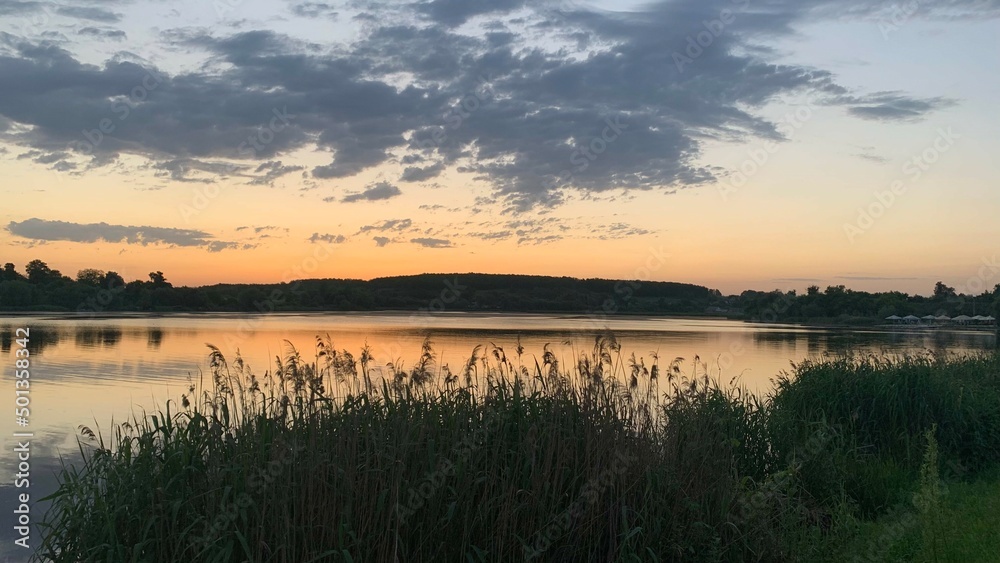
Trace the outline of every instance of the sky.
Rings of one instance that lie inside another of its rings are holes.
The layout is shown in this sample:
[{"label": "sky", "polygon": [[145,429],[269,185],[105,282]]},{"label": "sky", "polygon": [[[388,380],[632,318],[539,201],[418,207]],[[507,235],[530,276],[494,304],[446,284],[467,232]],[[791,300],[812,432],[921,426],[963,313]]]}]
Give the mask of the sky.
[{"label": "sky", "polygon": [[1000,284],[999,112],[1000,0],[903,1],[805,0],[534,1],[512,0],[331,1],[215,0],[192,1],[0,0],[0,261],[22,266],[36,257],[69,276],[86,267],[115,271],[132,280],[161,270],[174,285],[285,281],[308,277],[363,278],[431,272],[487,272],[690,282],[729,292],[834,286],[928,294],[939,279],[963,291]]}]

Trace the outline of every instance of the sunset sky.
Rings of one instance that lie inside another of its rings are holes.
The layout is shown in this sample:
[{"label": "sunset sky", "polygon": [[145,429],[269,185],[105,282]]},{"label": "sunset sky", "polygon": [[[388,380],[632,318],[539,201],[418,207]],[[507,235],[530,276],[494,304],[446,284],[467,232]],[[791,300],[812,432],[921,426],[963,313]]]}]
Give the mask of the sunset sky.
[{"label": "sunset sky", "polygon": [[139,1],[0,1],[0,263],[41,259],[69,276],[86,267],[117,271],[130,280],[160,269],[174,285],[279,281],[302,277],[370,277],[427,272],[487,272],[684,281],[735,293],[747,289],[802,289],[811,284],[928,294],[938,279],[962,289],[1000,284],[1000,193],[996,181],[1000,167],[1000,1],[673,0],[664,2],[471,0],[308,2],[261,0]]}]

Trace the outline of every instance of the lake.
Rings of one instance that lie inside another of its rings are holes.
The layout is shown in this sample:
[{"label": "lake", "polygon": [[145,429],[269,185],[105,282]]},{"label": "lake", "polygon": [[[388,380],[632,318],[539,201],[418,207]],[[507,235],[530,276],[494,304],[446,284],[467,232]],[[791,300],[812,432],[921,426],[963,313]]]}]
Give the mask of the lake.
[{"label": "lake", "polygon": [[[831,329],[722,320],[622,316],[594,319],[582,315],[443,313],[438,314],[376,313],[318,314],[124,316],[100,319],[51,316],[0,316],[0,358],[3,363],[2,378],[10,403],[14,403],[15,329],[30,328],[31,387],[29,428],[19,428],[11,411],[0,423],[4,438],[2,506],[14,506],[13,476],[17,468],[15,431],[31,431],[31,500],[36,500],[52,491],[60,457],[71,460],[79,455],[76,439],[81,424],[108,433],[111,424],[163,405],[167,399],[179,400],[193,378],[208,372],[208,343],[219,347],[229,359],[239,350],[246,363],[259,375],[272,368],[275,357],[284,355],[287,340],[309,360],[313,360],[317,335],[328,335],[338,349],[347,349],[357,358],[367,342],[379,367],[391,360],[401,360],[407,368],[418,359],[424,338],[430,338],[438,361],[458,372],[476,345],[501,347],[513,359],[518,343],[525,349],[521,361],[532,367],[547,343],[563,365],[572,365],[578,354],[591,351],[596,336],[609,328],[620,342],[623,365],[633,353],[649,366],[655,353],[664,368],[676,357],[686,358],[681,366],[685,375],[709,373],[728,383],[732,377],[748,389],[762,394],[770,388],[772,378],[795,362],[851,352],[895,354],[937,352],[965,353],[996,349],[995,332],[895,329]],[[6,512],[0,555],[11,553],[13,514]],[[32,506],[32,520],[38,522],[43,505]]]}]

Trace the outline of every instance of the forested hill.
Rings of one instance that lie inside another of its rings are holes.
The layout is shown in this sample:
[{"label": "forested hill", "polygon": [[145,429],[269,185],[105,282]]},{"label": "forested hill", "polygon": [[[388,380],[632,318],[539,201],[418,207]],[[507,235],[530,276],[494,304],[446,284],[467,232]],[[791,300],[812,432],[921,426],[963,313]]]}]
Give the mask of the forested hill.
[{"label": "forested hill", "polygon": [[0,311],[43,311],[97,314],[116,312],[208,312],[375,311],[380,310],[441,311],[561,312],[606,315],[625,313],[673,314],[713,314],[769,322],[808,322],[826,324],[879,324],[892,315],[1000,316],[1000,284],[970,293],[936,282],[931,296],[910,295],[896,291],[877,293],[850,290],[844,286],[808,287],[805,293],[747,290],[738,295],[722,296],[719,291],[693,284],[633,280],[583,279],[529,275],[463,274],[427,274],[378,278],[367,281],[347,279],[313,279],[271,284],[221,284],[199,287],[174,287],[162,272],[151,272],[146,280],[125,281],[117,272],[86,269],[69,278],[40,260],[32,260],[21,274],[11,262],[0,268]]},{"label": "forested hill", "polygon": [[273,284],[221,284],[199,287],[174,287],[161,272],[150,273],[149,281],[137,280],[126,282],[117,273],[83,269],[72,279],[36,260],[21,274],[11,267],[0,270],[0,311],[63,311],[89,313],[128,311],[242,311],[246,312],[348,310],[519,311],[604,312],[609,314],[627,312],[672,313],[702,312],[721,297],[720,292],[696,285],[668,282],[634,281],[522,275],[462,274],[431,274],[378,278],[369,281],[345,279],[312,279]]}]

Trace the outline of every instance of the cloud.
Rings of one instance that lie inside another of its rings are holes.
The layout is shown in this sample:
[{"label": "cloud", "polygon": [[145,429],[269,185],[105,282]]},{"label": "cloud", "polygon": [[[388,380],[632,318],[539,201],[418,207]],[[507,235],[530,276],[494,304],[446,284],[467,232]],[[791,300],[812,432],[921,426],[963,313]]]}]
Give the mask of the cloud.
[{"label": "cloud", "polygon": [[888,163],[890,159],[877,153],[876,148],[872,146],[858,146],[861,152],[852,155],[878,164],[883,164]]},{"label": "cloud", "polygon": [[885,121],[915,121],[923,119],[929,113],[955,105],[955,101],[947,98],[939,97],[927,99],[914,99],[897,92],[881,92],[860,98],[850,97],[840,102],[847,104],[849,113],[857,117],[868,120]]},{"label": "cloud", "polygon": [[292,13],[298,16],[311,19],[324,18],[337,20],[339,14],[335,7],[327,3],[315,2],[302,2],[291,6]]},{"label": "cloud", "polygon": [[428,180],[438,176],[444,171],[445,167],[442,163],[438,163],[424,168],[416,167],[407,167],[403,172],[399,181],[408,182],[419,182]]},{"label": "cloud", "polygon": [[308,240],[313,243],[321,241],[328,243],[337,244],[343,243],[347,240],[345,236],[341,235],[325,234],[313,233]]},{"label": "cloud", "polygon": [[[222,162],[211,162],[194,159],[175,159],[154,164],[153,169],[159,171],[157,176],[169,176],[172,180],[180,182],[213,183],[219,178],[224,178],[246,169],[246,167]],[[205,177],[202,173],[206,173],[211,176]]]},{"label": "cloud", "polygon": [[428,248],[449,248],[453,246],[450,240],[434,238],[413,238],[409,242]]},{"label": "cloud", "polygon": [[389,238],[380,236],[375,236],[377,237],[373,237],[373,239],[378,247],[385,247],[388,243],[389,245],[390,240]]},{"label": "cloud", "polygon": [[413,223],[411,219],[393,219],[391,220],[385,220],[379,223],[372,225],[366,225],[360,228],[358,232],[359,234],[373,231],[403,231],[409,229]]},{"label": "cloud", "polygon": [[465,234],[467,236],[486,241],[491,241],[508,239],[513,235],[512,231],[506,230],[501,231],[479,232],[469,232]]},{"label": "cloud", "polygon": [[126,40],[127,36],[125,32],[121,30],[101,29],[94,27],[84,27],[77,31],[78,35],[86,36],[117,41]]},{"label": "cloud", "polygon": [[[206,182],[227,175],[248,176],[251,184],[268,184],[291,172],[309,173],[316,182],[355,176],[377,167],[403,165],[400,181],[419,183],[451,170],[468,173],[489,187],[489,198],[510,213],[552,208],[579,194],[654,190],[666,193],[716,182],[717,167],[704,161],[706,143],[745,143],[756,138],[785,141],[766,106],[795,96],[842,108],[854,118],[878,122],[910,122],[955,104],[955,100],[896,92],[858,92],[841,85],[830,70],[788,62],[782,53],[761,47],[758,40],[789,37],[804,24],[836,19],[873,20],[892,12],[890,0],[771,0],[761,5],[719,0],[659,0],[631,12],[603,12],[556,0],[424,0],[417,2],[355,4],[364,31],[347,44],[318,45],[263,28],[235,32],[182,28],[161,33],[159,46],[209,61],[170,73],[125,53],[95,65],[58,42],[9,35],[0,40],[0,141],[35,150],[91,158],[90,167],[105,166],[121,154],[148,158],[165,181]],[[932,20],[993,18],[1000,12],[996,1],[951,0],[923,4],[917,17]],[[679,66],[674,56],[724,8],[733,10],[734,20],[691,63]],[[101,8],[62,6],[59,15],[112,23],[122,16]],[[379,201],[400,195],[400,189],[384,181],[339,201]],[[334,17],[333,4],[299,1],[288,9],[297,17]],[[330,155],[321,165],[279,164],[301,149]],[[0,14],[23,14],[43,10],[41,2],[0,2]],[[115,32],[87,26],[79,33],[109,39]],[[103,121],[115,127],[111,134],[98,130]],[[484,33],[467,32],[473,24]]]},{"label": "cloud", "polygon": [[31,1],[2,0],[0,3],[0,15],[11,16],[21,16],[39,11],[48,5],[47,3]]},{"label": "cloud", "polygon": [[268,161],[261,164],[255,169],[253,174],[257,174],[257,176],[253,176],[249,183],[253,185],[274,185],[275,180],[281,177],[291,173],[304,170],[305,166],[291,165],[283,165],[281,161]]},{"label": "cloud", "polygon": [[86,224],[32,218],[19,222],[11,221],[5,230],[16,236],[37,241],[67,241],[81,243],[95,243],[100,242],[121,243],[145,246],[152,244],[160,244],[184,247],[204,247],[212,253],[231,248],[249,248],[253,246],[234,242],[218,241],[210,234],[203,231],[184,229],[143,226],[112,225],[105,222]]},{"label": "cloud", "polygon": [[607,226],[598,228],[594,230],[598,239],[603,240],[612,240],[630,238],[636,236],[650,235],[653,231],[643,228],[630,225],[626,223],[618,222]]},{"label": "cloud", "polygon": [[370,186],[361,193],[351,194],[344,197],[340,200],[343,203],[352,203],[360,201],[375,201],[386,200],[398,196],[402,194],[401,190],[397,187],[386,182],[380,182]]},{"label": "cloud", "polygon": [[208,252],[215,253],[227,250],[249,250],[257,247],[257,244],[217,241],[211,241],[205,247]]}]

